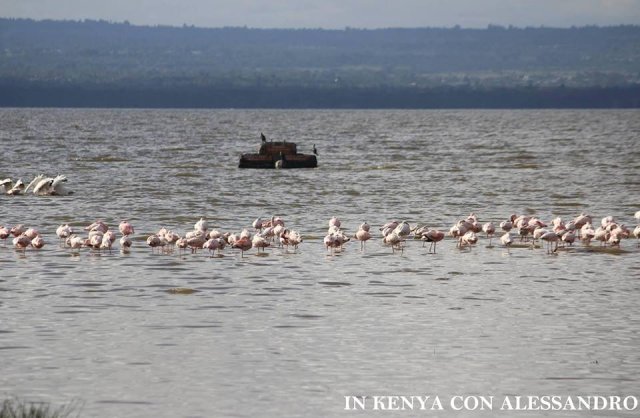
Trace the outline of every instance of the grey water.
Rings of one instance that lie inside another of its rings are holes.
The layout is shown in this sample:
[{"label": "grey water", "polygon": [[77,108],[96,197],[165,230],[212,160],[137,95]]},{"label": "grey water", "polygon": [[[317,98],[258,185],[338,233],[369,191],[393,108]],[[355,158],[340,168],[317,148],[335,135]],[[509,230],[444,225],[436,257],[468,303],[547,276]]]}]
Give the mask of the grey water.
[{"label": "grey water", "polygon": [[[437,254],[429,254],[420,241],[408,241],[402,253],[383,246],[377,228],[393,218],[444,230],[474,212],[482,222],[504,220],[512,214],[531,214],[548,221],[557,216],[568,220],[585,211],[597,222],[609,214],[633,230],[640,205],[640,112],[635,110],[445,111],[0,109],[0,178],[30,180],[38,174],[66,174],[70,196],[0,196],[0,225],[24,224],[39,229],[48,244],[41,250],[15,251],[10,242],[0,243],[0,396],[62,404],[78,400],[82,416],[103,417],[298,417],[363,415],[345,408],[345,396],[429,395],[441,397],[446,409],[428,416],[458,415],[444,401],[458,395],[506,396],[511,395],[640,395],[640,250],[633,239],[623,240],[619,250],[579,244],[552,254],[523,244],[509,250],[483,236],[473,248],[458,249],[450,237],[438,244]],[[201,216],[220,231],[238,232],[258,217],[269,218],[275,214],[305,237],[298,250],[269,247],[264,256],[225,249],[220,257],[205,253],[151,252],[144,239],[163,226],[184,235]],[[125,218],[136,227],[131,253],[67,249],[60,246],[54,231],[60,223],[70,223],[77,231],[99,218],[114,228]],[[244,170],[236,167],[241,153],[257,151],[263,131],[269,140],[296,141],[299,152],[310,153],[314,143],[319,153],[319,168],[295,170]],[[340,252],[327,252],[322,243],[331,216],[337,216],[350,235],[366,220],[376,232],[363,251],[354,239]],[[591,416],[592,412],[564,412],[561,416]],[[601,410],[607,416],[638,414]]]}]

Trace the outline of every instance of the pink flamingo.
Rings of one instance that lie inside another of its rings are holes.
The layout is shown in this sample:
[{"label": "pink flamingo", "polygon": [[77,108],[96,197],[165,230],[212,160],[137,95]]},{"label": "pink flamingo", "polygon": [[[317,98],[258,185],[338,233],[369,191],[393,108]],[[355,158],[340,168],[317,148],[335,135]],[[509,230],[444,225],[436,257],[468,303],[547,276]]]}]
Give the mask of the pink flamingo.
[{"label": "pink flamingo", "polygon": [[502,221],[499,225],[501,230],[505,232],[509,232],[513,227],[513,223],[509,220],[505,221]]},{"label": "pink flamingo", "polygon": [[576,236],[574,232],[567,230],[563,235],[562,233],[561,240],[565,243],[570,245],[568,246],[572,246],[576,239]]},{"label": "pink flamingo", "polygon": [[582,213],[576,217],[573,221],[577,229],[581,229],[584,225],[593,223],[592,222],[592,220],[591,216]]},{"label": "pink flamingo", "polygon": [[31,241],[31,246],[36,249],[42,249],[45,244],[45,242],[41,235],[36,235]]},{"label": "pink flamingo", "polygon": [[284,226],[284,221],[281,217],[272,216],[270,220],[268,221],[264,221],[262,224],[263,228],[270,227],[274,227],[280,224],[283,228]]},{"label": "pink flamingo", "polygon": [[601,224],[602,228],[607,228],[608,225],[611,224],[615,223],[613,216],[607,216],[603,218],[602,217]]},{"label": "pink flamingo", "polygon": [[203,234],[199,234],[195,236],[190,238],[187,238],[187,246],[191,248],[192,252],[196,252],[197,249],[202,249],[206,240],[205,235]]},{"label": "pink flamingo", "polygon": [[393,231],[387,235],[383,238],[383,243],[386,245],[391,246],[392,250],[392,252],[395,252],[397,248],[399,250],[403,253],[404,246],[402,244],[404,241],[400,235],[399,235],[394,231]]},{"label": "pink flamingo", "polygon": [[177,248],[181,251],[185,251],[188,246],[187,240],[185,237],[181,237],[175,241],[176,248]]},{"label": "pink flamingo", "polygon": [[298,249],[298,245],[302,243],[303,239],[301,235],[295,230],[289,230],[287,237],[288,244],[294,247],[294,251]]},{"label": "pink flamingo", "polygon": [[251,240],[252,239],[252,235],[250,231],[249,230],[245,228],[240,233],[240,238],[247,238]]},{"label": "pink flamingo", "polygon": [[30,240],[33,240],[37,235],[38,237],[39,233],[36,229],[32,228],[28,228],[23,234],[27,236]]},{"label": "pink flamingo", "polygon": [[215,239],[220,238],[222,237],[222,233],[219,231],[214,229],[214,230],[209,231],[206,236],[209,239]]},{"label": "pink flamingo", "polygon": [[16,249],[25,251],[25,250],[31,243],[31,239],[25,235],[24,234],[18,236],[13,239],[13,244]]},{"label": "pink flamingo", "polygon": [[371,239],[371,234],[368,230],[362,229],[362,225],[361,225],[359,230],[355,233],[355,238],[360,241],[361,245],[361,251],[364,250],[366,241],[370,239]]},{"label": "pink flamingo", "polygon": [[66,245],[73,249],[78,249],[85,245],[85,239],[81,238],[76,235],[71,235],[67,240]]},{"label": "pink flamingo", "polygon": [[335,243],[336,247],[342,249],[344,245],[345,244],[350,241],[350,239],[343,231],[339,231],[336,233],[334,233],[335,239]]},{"label": "pink flamingo", "polygon": [[335,236],[333,233],[329,233],[324,237],[323,242],[324,245],[327,249],[327,251],[331,251],[333,254],[333,250],[336,246],[336,241]]},{"label": "pink flamingo", "polygon": [[542,235],[543,235],[548,232],[550,232],[547,229],[539,227],[535,227],[537,228],[533,231],[532,238],[532,248],[535,248],[536,240],[541,239]]},{"label": "pink flamingo", "polygon": [[119,242],[120,243],[120,247],[122,252],[128,252],[130,249],[132,245],[132,241],[129,235],[125,235],[123,236],[122,236]]},{"label": "pink flamingo", "polygon": [[213,257],[213,253],[217,250],[219,250],[221,245],[220,243],[221,239],[217,238],[209,238],[203,245],[203,249],[207,249],[210,253],[210,257]]},{"label": "pink flamingo", "polygon": [[252,241],[247,237],[242,237],[237,240],[232,246],[232,248],[237,248],[241,250],[241,257],[245,256],[244,255],[244,252],[247,251],[252,248]]},{"label": "pink flamingo", "polygon": [[509,249],[513,242],[509,232],[504,232],[506,233],[501,236],[500,240],[502,244],[503,245]]},{"label": "pink flamingo", "polygon": [[400,222],[393,231],[402,239],[406,239],[407,236],[411,233],[411,229],[409,223],[405,221]]},{"label": "pink flamingo", "polygon": [[97,233],[93,235],[90,235],[89,240],[89,246],[93,248],[94,249],[100,249],[103,240],[104,234]]},{"label": "pink flamingo", "polygon": [[606,246],[606,242],[609,240],[610,234],[607,230],[601,227],[598,227],[595,231],[594,236],[593,238],[601,243],[601,246]]},{"label": "pink flamingo", "polygon": [[95,222],[84,228],[84,230],[89,231],[99,231],[103,233],[107,231],[108,230],[108,226],[103,221],[99,220]]},{"label": "pink flamingo", "polygon": [[56,234],[60,240],[61,241],[63,242],[72,235],[73,231],[71,227],[67,224],[62,224],[56,229]]},{"label": "pink flamingo", "polygon": [[123,220],[119,225],[119,230],[123,236],[126,236],[134,234],[134,229],[133,225],[126,220]]},{"label": "pink flamingo", "polygon": [[609,238],[607,241],[611,246],[615,246],[620,247],[620,244],[623,233],[620,229],[615,229],[610,233]]},{"label": "pink flamingo", "polygon": [[259,216],[257,219],[256,218],[252,224],[252,226],[253,228],[259,231],[263,229],[263,221]]},{"label": "pink flamingo", "polygon": [[461,238],[461,246],[463,245],[470,246],[476,244],[478,240],[478,238],[476,234],[473,230],[468,230]]},{"label": "pink flamingo", "polygon": [[585,245],[589,245],[591,240],[595,237],[595,231],[591,223],[585,223],[580,227],[579,231],[580,231],[579,235],[580,239],[584,242]]},{"label": "pink flamingo", "polygon": [[[277,224],[273,227],[272,232],[274,237],[278,237],[279,241],[280,239],[280,237],[285,229],[284,225],[278,224]],[[280,240],[279,246],[282,246],[282,242]]]},{"label": "pink flamingo", "polygon": [[[545,232],[540,238],[542,240],[546,242],[547,242],[547,253],[557,252],[559,237],[555,232],[549,231]],[[555,247],[552,252],[551,247],[555,242]]]},{"label": "pink flamingo", "polygon": [[[264,251],[265,248],[270,246],[270,244],[262,235],[258,233],[259,234],[255,234],[251,240],[252,244],[252,247],[257,248],[257,252],[260,253],[260,249]],[[282,236],[286,236],[284,232]],[[284,231],[288,232],[287,230]]]},{"label": "pink flamingo", "polygon": [[10,230],[3,226],[0,226],[0,239],[2,239],[4,243],[5,247],[6,245],[6,239],[11,235]]},{"label": "pink flamingo", "polygon": [[334,216],[329,221],[329,228],[334,228],[339,229],[341,225],[341,221],[338,218]]},{"label": "pink flamingo", "polygon": [[[422,233],[423,246],[425,241],[430,243],[430,245],[428,253],[431,254],[431,253],[436,254],[436,244],[444,239],[445,235],[444,232],[437,230],[428,230]],[[431,251],[433,247],[433,252]]]},{"label": "pink flamingo", "polygon": [[208,228],[208,222],[203,218],[199,218],[201,219],[197,222],[196,222],[194,226],[194,230],[198,230],[204,232],[206,232]]},{"label": "pink flamingo", "polygon": [[154,249],[162,246],[162,242],[161,238],[157,235],[153,234],[148,237],[146,241],[148,246],[150,246],[152,250],[152,254],[153,253]]},{"label": "pink flamingo", "polygon": [[491,222],[486,222],[482,227],[482,229],[490,240],[489,245],[490,247],[491,245],[491,241],[493,236],[495,232],[495,227],[493,223]]},{"label": "pink flamingo", "polygon": [[457,242],[456,247],[460,247],[462,244],[462,237],[468,230],[467,222],[465,221],[459,221],[454,225],[450,228],[449,233],[452,237],[457,239]]},{"label": "pink flamingo", "polygon": [[112,231],[107,231],[107,232],[103,234],[102,241],[101,239],[100,249],[108,249],[110,253],[111,251],[113,242],[115,241],[116,237],[114,232]]},{"label": "pink flamingo", "polygon": [[172,231],[168,230],[166,230],[166,231],[163,235],[157,234],[160,238],[165,240],[168,244],[172,244],[176,242],[180,237],[178,234]]},{"label": "pink flamingo", "polygon": [[15,237],[17,237],[23,234],[27,229],[23,224],[18,224],[20,225],[16,225],[10,229],[10,233]]}]

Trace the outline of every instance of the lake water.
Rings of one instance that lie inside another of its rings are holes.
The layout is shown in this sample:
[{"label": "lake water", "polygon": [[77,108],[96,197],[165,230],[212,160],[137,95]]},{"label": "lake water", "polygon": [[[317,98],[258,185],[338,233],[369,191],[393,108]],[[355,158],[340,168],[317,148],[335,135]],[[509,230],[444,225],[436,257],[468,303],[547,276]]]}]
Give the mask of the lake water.
[{"label": "lake water", "polygon": [[[451,237],[439,244],[437,254],[429,254],[419,241],[409,241],[401,254],[382,245],[377,228],[394,218],[445,230],[474,211],[482,222],[503,220],[513,213],[570,219],[585,211],[597,222],[609,214],[633,229],[640,204],[640,111],[428,111],[142,110],[0,109],[1,179],[66,174],[72,195],[64,197],[0,196],[0,225],[24,224],[39,229],[48,244],[41,250],[15,251],[10,243],[0,245],[0,395],[61,405],[76,400],[84,417],[298,417],[361,416],[372,412],[345,411],[345,396],[438,395],[445,411],[400,411],[392,416],[452,416],[449,400],[455,395],[510,396],[640,395],[640,250],[633,239],[623,241],[620,250],[602,251],[581,245],[549,255],[543,248],[505,248],[483,237],[472,249],[457,249]],[[259,257],[253,249],[243,256],[227,248],[219,258],[204,253],[152,253],[144,239],[163,226],[184,234],[202,216],[218,230],[238,232],[258,217],[277,215],[305,238],[297,251],[272,248]],[[81,228],[100,218],[114,228],[125,218],[137,228],[131,253],[83,251],[75,253],[59,246],[54,229],[63,222]],[[261,130],[269,139],[295,141],[300,152],[310,153],[314,143],[320,153],[318,169],[288,170],[238,170],[239,154],[258,150]],[[350,234],[366,219],[377,233],[362,252],[356,241],[332,255],[322,245],[330,217],[337,216]],[[548,413],[555,416],[593,416],[596,412],[562,412]],[[638,415],[634,412],[600,411],[597,416]],[[488,415],[514,416],[495,407]],[[190,294],[171,292],[174,288],[193,289]],[[541,411],[515,414],[537,417]]]}]

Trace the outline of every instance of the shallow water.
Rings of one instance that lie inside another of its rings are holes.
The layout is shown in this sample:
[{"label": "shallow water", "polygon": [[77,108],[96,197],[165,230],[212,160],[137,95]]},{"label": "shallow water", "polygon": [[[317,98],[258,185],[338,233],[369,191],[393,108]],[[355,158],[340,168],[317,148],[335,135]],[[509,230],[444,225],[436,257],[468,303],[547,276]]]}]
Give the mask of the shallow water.
[{"label": "shallow water", "polygon": [[[344,395],[437,395],[445,401],[455,395],[638,395],[640,370],[639,249],[633,240],[624,240],[619,251],[579,246],[550,255],[543,249],[524,246],[508,250],[483,237],[474,248],[459,250],[450,238],[439,244],[437,254],[428,254],[419,241],[408,242],[403,253],[392,253],[376,235],[363,252],[354,241],[332,256],[321,245],[329,217],[338,216],[351,234],[364,219],[376,229],[392,218],[445,229],[473,211],[484,221],[501,221],[513,213],[533,214],[547,221],[558,215],[568,219],[584,211],[599,219],[609,214],[633,228],[640,205],[640,111],[325,111],[0,109],[0,141],[4,149],[0,177],[31,179],[39,173],[67,175],[73,195],[64,197],[0,196],[0,225],[24,224],[38,228],[48,243],[41,251],[16,252],[9,243],[0,245],[0,394],[60,404],[79,399],[86,417],[202,416],[353,416],[345,407]],[[219,258],[205,254],[153,254],[144,243],[146,236],[164,226],[184,234],[202,215],[220,231],[238,231],[259,216],[279,215],[306,239],[296,252],[273,248],[258,257],[253,249],[243,257],[227,248]],[[132,253],[81,251],[77,254],[58,246],[54,231],[61,222],[79,228],[101,218],[114,228],[125,217],[137,228]],[[260,130],[275,140],[297,141],[299,152],[310,153],[314,143],[320,152],[319,168],[304,170],[238,170],[238,155],[258,148]],[[431,416],[454,414],[448,409]]]}]

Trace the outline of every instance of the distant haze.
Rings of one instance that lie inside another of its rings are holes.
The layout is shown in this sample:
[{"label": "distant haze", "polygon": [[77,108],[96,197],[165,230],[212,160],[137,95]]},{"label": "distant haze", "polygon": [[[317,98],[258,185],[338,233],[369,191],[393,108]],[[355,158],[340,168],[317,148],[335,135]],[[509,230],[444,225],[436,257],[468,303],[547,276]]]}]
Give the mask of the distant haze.
[{"label": "distant haze", "polygon": [[120,22],[127,20],[132,24],[147,25],[193,25],[203,27],[244,26],[259,28],[323,28],[330,29],[350,27],[357,28],[415,27],[451,27],[457,25],[470,28],[485,27],[490,24],[496,25],[566,27],[572,26],[599,25],[640,24],[640,0],[395,0],[263,0],[49,0],[0,0],[0,16],[40,19],[101,19]]}]

